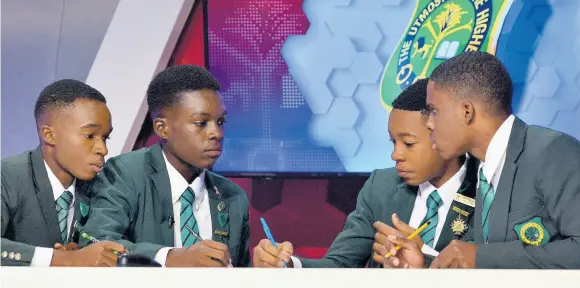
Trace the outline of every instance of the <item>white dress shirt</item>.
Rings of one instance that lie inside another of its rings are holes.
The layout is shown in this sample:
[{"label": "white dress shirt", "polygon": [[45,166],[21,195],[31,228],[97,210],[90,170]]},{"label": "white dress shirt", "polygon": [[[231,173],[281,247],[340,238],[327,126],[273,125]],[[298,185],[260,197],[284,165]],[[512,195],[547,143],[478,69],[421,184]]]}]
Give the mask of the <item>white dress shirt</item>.
[{"label": "white dress shirt", "polygon": [[[427,200],[429,196],[433,191],[437,190],[443,203],[438,210],[438,222],[435,234],[434,245],[435,247],[445,223],[446,218],[454,198],[460,187],[466,175],[467,169],[467,159],[460,169],[460,170],[439,188],[434,187],[430,182],[426,182],[419,185],[418,194],[416,198],[410,220],[408,224],[413,228],[417,229],[428,212],[427,205]],[[439,253],[431,247],[424,244],[421,249],[423,253],[428,255],[437,256]],[[300,268],[303,266],[297,257],[291,256],[295,268]]]},{"label": "white dress shirt", "polygon": [[[483,167],[483,171],[484,175],[489,182],[491,178],[491,184],[495,193],[497,190],[500,178],[505,162],[508,144],[515,118],[516,116],[510,115],[501,125],[492,138],[486,151],[485,162],[481,161],[479,168]],[[479,170],[478,172],[478,188],[479,186]]]},{"label": "white dress shirt", "polygon": [[168,161],[164,153],[163,154],[169,177],[173,207],[173,216],[174,222],[173,226],[174,234],[174,246],[160,249],[156,254],[154,259],[165,267],[168,252],[174,248],[182,248],[180,215],[181,207],[180,197],[185,190],[189,187],[194,191],[195,197],[193,208],[193,214],[197,222],[199,231],[199,235],[203,240],[212,239],[212,226],[211,213],[207,190],[205,186],[205,169],[190,185],[186,180]]},{"label": "white dress shirt", "polygon": [[[67,220],[67,235],[71,235],[70,234],[71,225],[74,219],[74,205],[76,196],[75,191],[76,179],[74,179],[71,185],[67,188],[64,187],[60,181],[52,171],[45,161],[44,162],[45,166],[52,189],[55,202],[53,203],[56,211],[56,201],[65,191],[69,191],[73,197],[70,203]],[[53,248],[37,247],[36,246],[34,254],[31,261],[31,266],[38,267],[49,267],[52,260],[53,252]]]}]

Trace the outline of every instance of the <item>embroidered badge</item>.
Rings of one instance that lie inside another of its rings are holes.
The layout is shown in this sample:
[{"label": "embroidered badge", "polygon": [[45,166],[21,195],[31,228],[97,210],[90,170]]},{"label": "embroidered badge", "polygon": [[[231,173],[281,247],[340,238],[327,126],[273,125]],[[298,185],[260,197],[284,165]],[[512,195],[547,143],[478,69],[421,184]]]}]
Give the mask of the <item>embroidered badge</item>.
[{"label": "embroidered badge", "polygon": [[470,213],[456,206],[453,206],[452,209],[454,211],[465,217],[467,217],[471,214]]},{"label": "embroidered badge", "polygon": [[454,220],[452,221],[451,225],[451,229],[455,236],[463,236],[468,229],[468,226],[464,219],[460,216],[458,214],[458,217]]},{"label": "embroidered badge", "polygon": [[90,206],[85,203],[81,202],[80,203],[80,210],[82,217],[87,217],[89,213],[90,209]]},{"label": "embroidered badge", "polygon": [[222,200],[222,202],[219,202],[217,206],[218,211],[220,212],[224,210],[225,208],[225,204]]},{"label": "embroidered badge", "polygon": [[227,213],[225,212],[219,212],[217,216],[218,218],[218,224],[223,228],[227,223],[229,218]]},{"label": "embroidered badge", "polygon": [[475,207],[475,201],[474,199],[458,193],[454,195],[454,201],[464,204],[470,207]]},{"label": "embroidered badge", "polygon": [[539,246],[548,242],[549,242],[551,236],[547,230],[544,226],[541,217],[535,217],[527,222],[519,224],[514,226],[514,230],[517,234],[519,238],[524,244],[532,246]]},{"label": "embroidered badge", "polygon": [[221,229],[216,229],[214,233],[214,234],[222,237],[226,237],[226,239],[229,235],[230,234],[226,231],[220,230]]}]

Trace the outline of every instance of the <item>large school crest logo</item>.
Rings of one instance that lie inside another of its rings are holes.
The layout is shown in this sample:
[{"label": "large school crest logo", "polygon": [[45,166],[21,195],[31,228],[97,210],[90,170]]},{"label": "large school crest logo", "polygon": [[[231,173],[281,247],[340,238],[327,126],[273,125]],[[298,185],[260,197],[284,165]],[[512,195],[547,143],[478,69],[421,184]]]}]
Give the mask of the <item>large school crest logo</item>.
[{"label": "large school crest logo", "polygon": [[381,102],[390,111],[393,100],[405,89],[419,79],[427,78],[430,74],[440,63],[465,51],[483,51],[494,54],[501,29],[506,15],[514,0],[418,0],[411,20],[399,44],[391,56],[385,68],[380,87]]}]

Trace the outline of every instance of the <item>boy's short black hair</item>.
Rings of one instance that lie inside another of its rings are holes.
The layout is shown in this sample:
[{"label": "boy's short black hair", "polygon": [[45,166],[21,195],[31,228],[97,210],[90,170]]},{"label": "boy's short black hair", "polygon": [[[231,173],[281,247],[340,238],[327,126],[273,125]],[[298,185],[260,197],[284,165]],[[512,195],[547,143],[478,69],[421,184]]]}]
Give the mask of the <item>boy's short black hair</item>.
[{"label": "boy's short black hair", "polygon": [[45,87],[41,92],[35,104],[34,115],[37,122],[38,122],[43,114],[47,111],[56,108],[64,108],[71,105],[78,99],[89,99],[101,102],[106,103],[105,97],[97,90],[89,85],[77,80],[71,79],[64,79],[55,82]]},{"label": "boy's short black hair", "polygon": [[147,102],[149,107],[149,111],[153,114],[157,113],[162,109],[176,104],[180,99],[182,93],[192,91],[196,91],[204,89],[210,89],[216,91],[220,91],[220,85],[216,78],[206,69],[202,67],[194,65],[180,65],[167,68],[154,77],[149,86],[147,92]]},{"label": "boy's short black hair", "polygon": [[417,111],[422,113],[426,115],[427,107],[426,101],[427,95],[427,89],[428,79],[419,79],[402,92],[400,94],[393,102],[392,109],[396,109],[408,111]]},{"label": "boy's short black hair", "polygon": [[453,92],[454,96],[459,97],[476,97],[485,103],[490,113],[495,115],[500,114],[506,114],[508,115],[512,113],[512,104],[513,88],[512,80],[506,68],[498,58],[491,54],[485,52],[475,51],[464,52],[444,62],[434,69],[430,78],[436,85]]}]

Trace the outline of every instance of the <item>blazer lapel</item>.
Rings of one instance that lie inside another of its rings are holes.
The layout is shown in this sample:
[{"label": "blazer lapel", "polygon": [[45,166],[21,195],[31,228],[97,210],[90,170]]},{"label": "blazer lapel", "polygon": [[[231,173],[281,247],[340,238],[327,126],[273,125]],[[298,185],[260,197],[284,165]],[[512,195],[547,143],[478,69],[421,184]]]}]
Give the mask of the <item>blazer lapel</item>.
[{"label": "blazer lapel", "polygon": [[[447,215],[444,225],[435,247],[435,251],[441,251],[454,239],[459,239],[467,233],[468,229],[472,228],[469,224],[474,215],[475,209],[474,205],[476,195],[477,167],[479,163],[474,157],[469,157],[467,165],[467,169],[465,178],[457,193],[457,195],[452,203]],[[464,226],[460,227],[462,223]]]},{"label": "blazer lapel", "polygon": [[[375,219],[381,221],[388,225],[393,226],[392,219],[392,214],[397,212],[399,219],[405,223],[409,223],[414,206],[415,200],[417,196],[418,186],[408,186],[401,177],[397,177],[397,183],[392,183],[397,185],[397,190],[391,195],[389,190],[385,189],[384,194],[385,196],[383,201],[385,209],[380,215],[381,219]],[[371,256],[368,263],[368,267],[383,267],[383,263],[376,263]],[[387,187],[393,184],[390,183],[386,182],[385,185]]]},{"label": "blazer lapel", "polygon": [[151,175],[153,194],[157,196],[158,209],[154,209],[154,215],[160,226],[162,236],[164,245],[171,247],[174,246],[174,228],[175,219],[173,219],[173,207],[169,177],[163,156],[160,144],[156,144],[150,147],[148,158],[150,166],[154,171]]},{"label": "blazer lapel", "polygon": [[83,227],[87,220],[90,212],[89,199],[87,196],[88,190],[88,184],[84,181],[77,179],[77,183],[75,188],[75,192],[74,215],[73,221],[70,228],[67,240],[67,242],[74,242],[78,243],[80,239],[79,230]]},{"label": "blazer lapel", "polygon": [[62,243],[56,210],[56,204],[53,193],[44,162],[41,150],[39,146],[31,155],[31,159],[33,175],[33,179],[39,204],[47,226],[47,228],[51,242],[56,243]]},{"label": "blazer lapel", "polygon": [[[401,178],[401,182],[397,186],[397,191],[394,196],[393,200],[388,204],[393,205],[391,209],[387,209],[387,211],[394,211],[399,217],[399,219],[408,224],[414,207],[415,200],[417,196],[418,187],[414,186],[408,186]],[[391,215],[386,215],[387,219],[386,223],[390,223],[392,226]]]},{"label": "blazer lapel", "polygon": [[205,183],[209,198],[210,208],[212,223],[212,229],[214,232],[211,239],[214,241],[223,243],[229,246],[228,243],[230,231],[230,217],[229,213],[230,207],[230,199],[224,196],[217,186],[215,185],[210,172],[206,171]]},{"label": "blazer lapel", "polygon": [[516,162],[518,158],[523,150],[524,139],[527,131],[527,125],[516,116],[512,129],[507,149],[505,162],[494,199],[490,211],[488,242],[501,242],[505,241],[507,233],[508,216],[513,186],[514,178],[517,171],[517,167]]},{"label": "blazer lapel", "polygon": [[88,218],[90,210],[89,199],[86,194],[87,194],[88,184],[85,182],[77,179],[77,182],[75,196],[75,202],[74,219],[78,221],[79,223],[84,225],[85,220]]},{"label": "blazer lapel", "polygon": [[474,240],[475,244],[476,244],[480,245],[484,243],[483,239],[482,220],[482,207],[481,202],[482,196],[480,192],[479,187],[476,187],[476,203],[474,221],[474,232],[473,230]]},{"label": "blazer lapel", "polygon": [[[447,215],[443,228],[435,246],[435,250],[440,252],[443,249],[454,239],[454,235],[451,229],[448,228],[451,226],[452,221],[454,221],[457,219],[464,219],[461,214],[453,210],[450,210]],[[454,203],[455,205],[455,200]],[[466,223],[467,225],[467,220]]]}]

